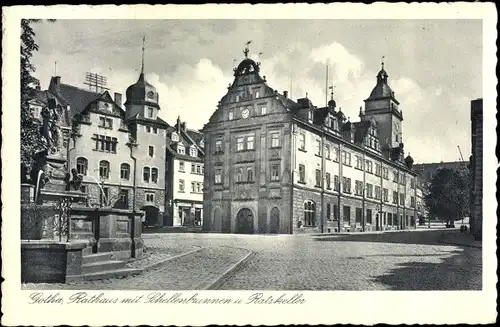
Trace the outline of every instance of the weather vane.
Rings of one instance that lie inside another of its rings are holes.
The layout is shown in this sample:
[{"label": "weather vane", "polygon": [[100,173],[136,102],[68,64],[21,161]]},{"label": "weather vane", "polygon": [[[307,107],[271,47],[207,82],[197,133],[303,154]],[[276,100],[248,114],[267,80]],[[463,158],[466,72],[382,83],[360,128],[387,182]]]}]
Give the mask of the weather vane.
[{"label": "weather vane", "polygon": [[384,62],[385,56],[383,56],[382,55],[381,60],[382,69],[384,69]]},{"label": "weather vane", "polygon": [[248,46],[252,41],[251,40],[246,42],[244,51],[243,51],[245,55],[245,58],[248,58],[249,49]]}]

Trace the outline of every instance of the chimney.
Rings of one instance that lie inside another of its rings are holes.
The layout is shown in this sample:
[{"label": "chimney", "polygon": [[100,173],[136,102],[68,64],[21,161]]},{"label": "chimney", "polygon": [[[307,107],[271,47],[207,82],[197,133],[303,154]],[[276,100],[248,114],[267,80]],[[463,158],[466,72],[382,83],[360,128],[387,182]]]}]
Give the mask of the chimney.
[{"label": "chimney", "polygon": [[288,98],[288,91],[283,91],[283,94],[285,98]]},{"label": "chimney", "polygon": [[181,126],[183,131],[185,132],[186,130],[186,122],[182,122]]},{"label": "chimney", "polygon": [[181,123],[180,120],[180,116],[178,116],[177,121],[176,127],[178,135],[179,134],[180,134]]},{"label": "chimney", "polygon": [[59,92],[61,81],[61,77],[59,76],[54,76],[56,77],[52,77],[49,86],[49,91],[54,94],[58,94]]},{"label": "chimney", "polygon": [[121,108],[122,106],[122,94],[120,93],[115,92],[114,95],[114,99],[115,103],[119,105]]},{"label": "chimney", "polygon": [[59,86],[61,83],[61,78],[60,76],[56,76],[55,75],[54,80],[55,85]]}]

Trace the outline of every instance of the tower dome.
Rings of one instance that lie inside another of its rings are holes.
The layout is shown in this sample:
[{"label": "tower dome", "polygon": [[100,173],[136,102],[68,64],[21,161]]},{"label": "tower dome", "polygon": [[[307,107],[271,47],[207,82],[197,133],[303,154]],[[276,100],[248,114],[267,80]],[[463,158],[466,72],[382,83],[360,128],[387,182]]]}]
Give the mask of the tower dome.
[{"label": "tower dome", "polygon": [[394,93],[388,84],[388,75],[385,69],[384,68],[384,63],[382,60],[382,65],[381,69],[377,75],[377,83],[370,94],[370,95],[368,99],[374,100],[372,99],[378,99],[382,98],[393,97],[394,99]]}]

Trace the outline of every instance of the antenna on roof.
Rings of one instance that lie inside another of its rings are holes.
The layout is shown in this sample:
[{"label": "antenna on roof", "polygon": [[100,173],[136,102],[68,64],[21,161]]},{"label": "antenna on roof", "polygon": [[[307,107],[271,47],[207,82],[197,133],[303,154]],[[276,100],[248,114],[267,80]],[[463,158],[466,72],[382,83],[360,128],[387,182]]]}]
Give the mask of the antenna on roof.
[{"label": "antenna on roof", "polygon": [[110,89],[106,87],[107,83],[107,78],[104,76],[96,74],[98,73],[93,73],[87,72],[86,75],[84,84],[88,85],[90,90],[92,90],[96,92],[97,93],[103,92],[104,90],[108,90]]},{"label": "antenna on roof", "polygon": [[57,76],[57,61],[55,61],[54,64],[55,64],[54,69],[54,76]]}]

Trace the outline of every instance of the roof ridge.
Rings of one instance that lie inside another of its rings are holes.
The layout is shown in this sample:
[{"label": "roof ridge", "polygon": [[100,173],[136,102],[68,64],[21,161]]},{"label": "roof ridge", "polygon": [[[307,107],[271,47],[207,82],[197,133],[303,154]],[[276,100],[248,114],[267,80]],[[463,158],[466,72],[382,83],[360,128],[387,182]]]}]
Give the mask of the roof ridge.
[{"label": "roof ridge", "polygon": [[80,91],[81,91],[93,94],[100,95],[104,94],[106,92],[101,92],[101,93],[90,90],[84,89],[84,88],[72,85],[63,83],[61,83],[60,86],[62,86],[74,88]]}]

